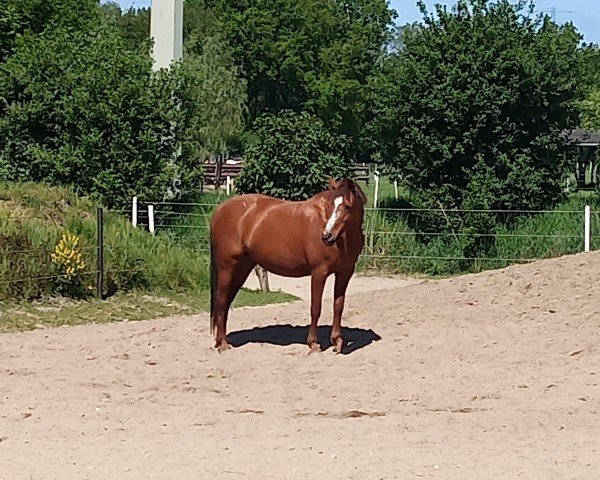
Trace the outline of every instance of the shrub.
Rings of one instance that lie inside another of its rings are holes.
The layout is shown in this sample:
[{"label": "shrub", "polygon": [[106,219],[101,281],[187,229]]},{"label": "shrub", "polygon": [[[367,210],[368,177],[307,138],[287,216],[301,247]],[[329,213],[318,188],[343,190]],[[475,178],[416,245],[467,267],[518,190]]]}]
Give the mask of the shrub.
[{"label": "shrub", "polygon": [[[577,124],[577,114],[574,103],[576,92],[573,72],[576,68],[579,36],[572,25],[558,26],[546,17],[542,23],[520,12],[526,3],[511,4],[508,0],[459,0],[451,11],[439,6],[436,16],[426,16],[424,4],[420,2],[425,17],[423,26],[403,38],[403,48],[391,66],[390,84],[380,88],[387,96],[381,105],[395,111],[394,129],[382,124],[378,131],[396,132],[391,147],[394,155],[383,156],[410,184],[411,203],[420,208],[451,209],[549,209],[564,200],[563,183],[568,165],[566,149],[560,132]],[[439,231],[482,232],[493,228],[500,217],[464,214],[445,218],[438,215],[414,217],[422,224]],[[466,254],[490,248],[485,242],[470,242],[465,249]]]},{"label": "shrub", "polygon": [[[92,195],[109,207],[124,206],[134,194],[160,200],[171,193],[176,179],[185,177],[179,172],[188,171],[173,159],[178,140],[175,126],[180,115],[173,95],[178,85],[177,68],[170,72],[152,73],[152,61],[149,55],[130,51],[114,27],[94,25],[84,31],[62,28],[49,29],[37,35],[28,35],[21,38],[0,70],[0,97],[4,99],[0,114],[0,178],[12,181],[43,181],[58,185],[71,185],[81,194]],[[190,177],[188,185],[177,186],[181,190],[191,189],[194,179]]]},{"label": "shrub", "polygon": [[346,140],[344,136],[331,134],[326,128],[321,120],[304,112],[300,113],[285,110],[276,115],[268,114],[258,118],[255,123],[255,141],[246,151],[245,165],[237,183],[238,190],[245,193],[256,192],[290,200],[307,199],[326,187],[328,177],[339,178],[347,176],[349,162],[345,154]]},{"label": "shrub", "polygon": [[[0,300],[15,299],[29,300],[54,295],[60,295],[78,298],[92,294],[95,290],[97,228],[94,203],[88,199],[76,197],[71,190],[53,188],[31,183],[17,184],[0,182]],[[208,258],[206,253],[194,251],[179,245],[167,238],[155,237],[142,229],[134,228],[126,218],[114,213],[107,213],[105,219],[105,282],[108,294],[126,291],[164,289],[201,291],[208,288]]]}]

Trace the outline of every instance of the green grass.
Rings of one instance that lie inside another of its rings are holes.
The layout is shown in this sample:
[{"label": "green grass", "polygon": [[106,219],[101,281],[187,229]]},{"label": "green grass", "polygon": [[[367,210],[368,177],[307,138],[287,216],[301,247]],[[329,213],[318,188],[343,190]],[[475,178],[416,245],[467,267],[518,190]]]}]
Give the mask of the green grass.
[{"label": "green grass", "polygon": [[[207,309],[209,282],[208,230],[201,237],[201,249],[195,241],[188,246],[167,234],[151,235],[143,229],[133,227],[127,218],[115,212],[107,212],[105,218],[105,288],[106,301],[93,299],[96,289],[96,242],[97,234],[96,205],[92,200],[78,197],[69,190],[32,183],[18,184],[0,182],[0,331],[29,329],[41,326],[73,325],[92,322],[101,323],[118,320],[143,320],[169,315],[195,313]],[[65,232],[76,234],[79,243],[66,249],[66,258],[74,258],[75,254],[81,255],[81,271],[70,278],[66,277],[65,263],[56,263],[51,256]],[[278,292],[267,294],[242,290],[236,299],[235,305],[260,305],[290,301],[296,297]],[[218,195],[207,195],[207,201],[219,202]],[[199,222],[206,226],[206,218],[198,215]]]},{"label": "green grass", "polygon": [[[557,207],[554,212],[523,216],[509,226],[498,224],[485,231],[459,232],[458,236],[450,233],[431,235],[432,228],[426,226],[416,229],[412,211],[373,211],[374,184],[371,180],[369,185],[361,184],[368,198],[364,227],[366,243],[362,256],[357,266],[359,272],[380,273],[402,273],[412,275],[442,277],[503,267],[522,261],[555,257],[583,251],[583,211],[585,205],[591,205],[593,211],[600,211],[600,201],[595,193],[575,193],[565,202]],[[213,207],[226,197],[222,194],[206,196],[205,201],[211,205],[192,210],[192,217],[180,216],[180,221],[170,229],[160,234],[187,248],[203,251],[208,248],[208,224]],[[384,177],[380,184],[380,201],[391,205],[395,204],[394,184]],[[490,239],[486,247],[473,247],[474,240]],[[599,215],[595,212],[592,228],[593,232],[600,228]],[[400,188],[400,202],[408,193]]]},{"label": "green grass", "polygon": [[[207,311],[209,304],[209,292],[191,292],[155,291],[153,292],[138,292],[120,293],[104,301],[93,299],[86,301],[57,297],[38,301],[0,304],[0,333],[32,330],[42,328],[129,321],[142,321],[177,315],[193,315]],[[238,294],[234,302],[233,307],[254,306],[291,302],[299,298],[280,292],[265,293],[243,289]]]},{"label": "green grass", "polygon": [[[95,290],[97,225],[96,218],[96,205],[88,199],[80,199],[68,190],[34,184],[16,184],[0,183],[0,300],[17,299],[32,300],[50,295],[85,296]],[[166,238],[155,238],[142,229],[135,229],[126,218],[119,214],[108,212],[105,217],[105,274],[106,294],[136,290],[173,289],[178,290],[205,291],[208,287],[208,256],[195,251],[190,251],[183,246]],[[79,245],[71,249],[81,254],[84,267],[71,281],[65,278],[65,266],[52,261],[51,255],[65,232],[71,232],[79,237]]]}]

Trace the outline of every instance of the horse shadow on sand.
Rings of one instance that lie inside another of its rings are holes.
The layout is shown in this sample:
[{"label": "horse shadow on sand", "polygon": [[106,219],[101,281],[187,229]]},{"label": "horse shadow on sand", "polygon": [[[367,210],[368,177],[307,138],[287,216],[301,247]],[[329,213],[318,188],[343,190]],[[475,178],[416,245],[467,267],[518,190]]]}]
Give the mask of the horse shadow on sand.
[{"label": "horse shadow on sand", "polygon": [[[286,325],[275,325],[232,332],[228,334],[228,340],[233,347],[240,347],[250,343],[264,344],[268,344],[280,346],[289,346],[297,344],[306,345],[309,326],[293,326],[288,324]],[[344,346],[341,353],[345,355],[350,354],[371,344],[372,342],[381,340],[381,337],[372,330],[368,330],[357,328],[342,327],[342,336],[344,339]],[[318,341],[321,346],[322,351],[328,350],[332,345],[330,340],[331,326],[318,326]]]}]

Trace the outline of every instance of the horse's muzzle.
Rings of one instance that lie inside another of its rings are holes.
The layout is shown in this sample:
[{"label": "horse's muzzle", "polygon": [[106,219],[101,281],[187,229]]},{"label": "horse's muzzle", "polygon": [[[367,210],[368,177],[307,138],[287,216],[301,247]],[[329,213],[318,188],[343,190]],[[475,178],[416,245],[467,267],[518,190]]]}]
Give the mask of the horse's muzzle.
[{"label": "horse's muzzle", "polygon": [[337,238],[338,237],[332,234],[333,233],[328,233],[324,232],[322,236],[322,239],[326,246],[331,246],[336,242]]}]

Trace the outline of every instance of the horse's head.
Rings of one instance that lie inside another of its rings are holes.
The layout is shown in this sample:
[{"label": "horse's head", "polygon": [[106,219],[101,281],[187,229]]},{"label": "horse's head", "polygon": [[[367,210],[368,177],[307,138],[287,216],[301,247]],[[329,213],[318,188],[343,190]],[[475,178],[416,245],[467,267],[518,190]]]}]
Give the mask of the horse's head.
[{"label": "horse's head", "polygon": [[335,243],[340,234],[345,231],[348,225],[356,224],[360,226],[362,219],[366,200],[366,196],[358,185],[352,179],[346,178],[338,182],[331,179],[329,181],[329,189],[328,194],[324,196],[325,202],[325,210],[327,221],[322,234],[322,240],[326,245],[331,246]]}]

